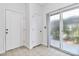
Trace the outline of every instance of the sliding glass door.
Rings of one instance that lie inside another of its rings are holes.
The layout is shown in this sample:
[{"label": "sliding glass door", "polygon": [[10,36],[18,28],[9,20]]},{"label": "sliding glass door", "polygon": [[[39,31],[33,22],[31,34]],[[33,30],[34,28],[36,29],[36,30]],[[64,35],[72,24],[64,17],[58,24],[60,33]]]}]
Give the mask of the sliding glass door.
[{"label": "sliding glass door", "polygon": [[74,54],[79,54],[79,9],[73,9],[75,10],[71,10],[63,13],[63,49]]},{"label": "sliding glass door", "polygon": [[59,14],[51,16],[50,17],[49,25],[49,29],[50,35],[49,33],[50,44],[51,46],[60,47],[60,35],[59,37],[60,31],[60,25],[59,27],[60,23],[60,18],[59,20],[60,16]]},{"label": "sliding glass door", "polygon": [[79,9],[75,9],[71,10],[64,12],[54,15],[50,16],[49,26],[48,29],[49,27],[49,32],[50,34],[49,35],[50,45],[55,47],[60,48],[69,52],[76,55],[79,55]]}]

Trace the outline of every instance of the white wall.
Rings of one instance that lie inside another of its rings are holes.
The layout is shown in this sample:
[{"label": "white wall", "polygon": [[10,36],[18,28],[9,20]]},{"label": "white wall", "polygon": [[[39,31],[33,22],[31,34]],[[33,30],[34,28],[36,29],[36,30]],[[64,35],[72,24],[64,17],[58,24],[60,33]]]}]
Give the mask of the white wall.
[{"label": "white wall", "polygon": [[40,43],[41,45],[42,37],[42,32],[40,32],[40,29],[42,31],[42,9],[41,11],[42,8],[40,4],[32,3],[28,4],[26,4],[26,19],[27,25],[26,23],[27,27],[27,37],[26,42],[28,43],[24,44],[29,48],[31,49],[32,48],[35,46],[39,45]]},{"label": "white wall", "polygon": [[[18,3],[10,3],[12,4],[8,3],[1,3],[0,6],[0,53],[4,52],[5,48],[4,46],[5,44],[4,45],[5,41],[5,9],[11,9],[16,11],[19,12],[23,13],[24,17],[25,15],[25,4],[20,3],[22,4]],[[24,20],[25,20],[25,19],[24,18]],[[22,45],[23,45],[23,44],[22,43]]]},{"label": "white wall", "polygon": [[24,45],[28,48],[30,48],[30,10],[29,3],[28,3],[26,4],[25,5],[25,25],[27,25],[23,28],[25,28],[25,38],[24,36],[25,40],[25,44]]},{"label": "white wall", "polygon": [[46,14],[50,12],[58,9],[66,6],[70,5],[72,4],[66,3],[48,3],[44,5],[43,8],[43,39],[42,44],[47,45],[47,29],[44,29],[44,26],[47,26],[46,19]]}]

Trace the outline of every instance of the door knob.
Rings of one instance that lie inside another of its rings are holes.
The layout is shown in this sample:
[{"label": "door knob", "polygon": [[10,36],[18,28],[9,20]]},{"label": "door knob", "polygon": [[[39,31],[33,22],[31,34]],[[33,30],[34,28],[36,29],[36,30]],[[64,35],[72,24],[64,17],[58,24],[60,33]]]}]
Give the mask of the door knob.
[{"label": "door knob", "polygon": [[5,30],[8,31],[8,29]]},{"label": "door knob", "polygon": [[8,32],[5,33],[8,34]]}]

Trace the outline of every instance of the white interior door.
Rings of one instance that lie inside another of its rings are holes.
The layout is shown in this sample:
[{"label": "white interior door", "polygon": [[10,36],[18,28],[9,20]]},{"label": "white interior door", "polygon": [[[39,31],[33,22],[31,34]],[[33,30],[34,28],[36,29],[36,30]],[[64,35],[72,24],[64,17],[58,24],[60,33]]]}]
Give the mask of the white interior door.
[{"label": "white interior door", "polygon": [[8,10],[6,10],[6,50],[14,49],[15,48],[19,47],[21,42],[20,43],[21,39],[21,21],[19,20],[22,20],[21,15],[20,13]]}]

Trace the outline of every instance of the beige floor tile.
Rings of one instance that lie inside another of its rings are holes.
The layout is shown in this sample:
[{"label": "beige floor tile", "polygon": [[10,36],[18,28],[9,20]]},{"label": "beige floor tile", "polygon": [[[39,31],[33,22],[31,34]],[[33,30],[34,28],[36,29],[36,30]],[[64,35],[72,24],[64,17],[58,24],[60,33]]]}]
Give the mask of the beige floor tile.
[{"label": "beige floor tile", "polygon": [[11,50],[6,52],[6,53],[0,55],[5,56],[69,56],[69,55],[57,50],[53,48],[48,48],[44,46],[39,46],[37,47],[36,47],[30,50],[25,47],[22,47],[14,49]]}]

